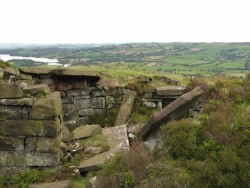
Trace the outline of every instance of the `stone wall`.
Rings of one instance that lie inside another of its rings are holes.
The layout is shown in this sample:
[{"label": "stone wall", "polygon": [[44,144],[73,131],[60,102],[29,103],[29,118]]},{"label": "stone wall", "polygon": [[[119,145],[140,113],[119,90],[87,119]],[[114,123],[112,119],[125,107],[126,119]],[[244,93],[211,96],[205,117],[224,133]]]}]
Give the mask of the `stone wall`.
[{"label": "stone wall", "polygon": [[[27,68],[19,69],[21,75],[12,70],[5,70],[6,78],[13,74],[17,76],[16,82],[20,84],[32,85],[33,84],[47,84],[51,92],[55,91],[59,91],[62,99],[62,106],[63,118],[66,126],[71,130],[72,130],[78,126],[88,123],[89,118],[96,114],[106,116],[107,112],[113,108],[119,109],[122,102],[126,90],[122,87],[107,88],[99,84],[100,76],[99,72],[89,71],[84,71],[68,69],[49,69]],[[185,88],[178,86],[166,86],[168,87],[163,87],[147,89],[142,97],[142,104],[147,108],[157,108],[160,110],[185,92]],[[135,82],[140,83],[147,83],[153,80],[152,79],[144,76],[142,77],[137,77]],[[164,80],[166,83],[171,84],[169,80]]]},{"label": "stone wall", "polygon": [[46,89],[47,85],[38,85],[32,88],[34,86],[29,86],[23,89],[17,83],[0,82],[0,174],[4,174],[7,179],[11,177],[15,173],[24,171],[34,167],[38,168],[51,167],[57,166],[60,162],[61,129],[63,124],[62,113],[62,104],[60,94],[60,92],[53,92],[51,93]]},{"label": "stone wall", "polygon": [[[65,125],[71,130],[72,130],[78,126],[83,125],[87,123],[89,118],[96,114],[103,116],[107,115],[107,111],[113,108],[119,108],[122,102],[124,93],[124,88],[115,88],[108,90],[103,87],[97,83],[100,78],[99,73],[91,71],[83,71],[63,69],[62,70],[58,69],[53,70],[49,69],[24,68],[19,71],[23,74],[21,75],[32,76],[32,82],[36,84],[47,84],[51,92],[55,91],[59,91],[61,96],[63,117]],[[26,80],[21,80],[28,85],[31,83]]]}]

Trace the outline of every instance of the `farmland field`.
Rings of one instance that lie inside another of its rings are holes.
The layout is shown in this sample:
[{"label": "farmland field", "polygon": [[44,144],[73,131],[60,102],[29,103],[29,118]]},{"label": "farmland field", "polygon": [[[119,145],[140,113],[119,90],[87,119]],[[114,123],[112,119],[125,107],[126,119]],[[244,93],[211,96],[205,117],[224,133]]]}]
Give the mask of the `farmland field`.
[{"label": "farmland field", "polygon": [[[57,58],[62,64],[70,64],[72,69],[96,70],[105,73],[110,73],[112,69],[118,72],[113,74],[122,74],[122,72],[129,72],[126,74],[138,74],[159,75],[163,75],[175,78],[180,79],[197,75],[202,76],[216,76],[221,75],[243,77],[250,69],[250,43],[133,43],[131,44],[126,44],[99,46],[98,45],[85,47],[80,45],[78,47],[70,48],[62,48],[61,46],[11,49],[0,49],[0,54],[6,54],[24,56],[29,56],[53,58]],[[16,62],[12,59],[11,64],[16,67],[31,66],[45,67],[48,65],[26,62]]]}]

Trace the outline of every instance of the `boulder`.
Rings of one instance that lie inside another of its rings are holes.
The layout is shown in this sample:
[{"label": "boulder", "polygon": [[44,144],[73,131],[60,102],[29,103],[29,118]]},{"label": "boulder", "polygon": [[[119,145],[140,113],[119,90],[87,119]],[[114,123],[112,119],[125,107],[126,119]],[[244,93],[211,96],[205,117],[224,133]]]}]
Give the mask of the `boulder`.
[{"label": "boulder", "polygon": [[94,135],[98,133],[102,132],[101,126],[97,124],[93,124],[95,125],[86,125],[78,127],[74,130],[71,132],[74,134],[74,138],[77,139],[86,138]]},{"label": "boulder", "polygon": [[43,119],[54,119],[60,115],[62,111],[62,105],[61,101],[60,92],[54,92],[49,94],[44,98],[35,98],[34,101],[33,107],[31,108],[30,115],[30,119],[38,120]]},{"label": "boulder", "polygon": [[71,142],[72,138],[72,134],[71,134],[68,129],[64,124],[62,127],[62,142],[67,142],[65,143]]},{"label": "boulder", "polygon": [[145,101],[144,100],[143,105],[147,108],[156,108],[156,103],[155,102]]},{"label": "boulder", "polygon": [[77,121],[75,120],[70,120],[68,121],[64,121],[64,124],[68,129],[70,131],[74,130],[77,126]]},{"label": "boulder", "polygon": [[48,85],[44,84],[40,84],[36,85],[32,85],[24,87],[23,90],[24,92],[29,94],[31,95],[42,94],[46,94],[50,93],[50,89],[49,89]]},{"label": "boulder", "polygon": [[125,124],[129,117],[131,113],[137,93],[133,91],[127,90],[125,93],[122,103],[117,116],[116,118],[115,125],[116,126],[120,125]]},{"label": "boulder", "polygon": [[155,113],[150,119],[137,133],[137,139],[144,140],[149,136],[151,132],[161,125],[161,124],[166,122],[169,121],[180,118],[188,112],[190,108],[194,105],[197,100],[203,93],[203,91],[198,87],[193,90],[189,92],[184,94],[171,103],[160,111]]},{"label": "boulder", "polygon": [[14,98],[12,99],[18,98],[22,98],[23,96],[23,92],[18,85],[19,84],[11,83],[6,83],[2,82],[4,83],[0,83],[0,99],[9,99]]},{"label": "boulder", "polygon": [[92,178],[91,178],[88,183],[87,182],[86,188],[97,188],[96,181],[97,181],[97,177],[96,176]]},{"label": "boulder", "polygon": [[72,188],[73,184],[72,186],[72,181],[70,180],[66,180],[62,181],[58,181],[54,182],[46,183],[35,184],[29,185],[29,188]]},{"label": "boulder", "polygon": [[11,75],[13,75],[17,77],[19,74],[19,72],[13,68],[11,67],[6,67],[8,68],[4,69],[3,80],[8,80],[9,79]]},{"label": "boulder", "polygon": [[129,150],[129,144],[127,136],[127,126],[125,125],[120,125],[122,126],[117,126],[103,129],[102,132],[103,135],[107,137],[109,146],[110,146],[110,150],[106,152],[99,154],[85,160],[81,161],[79,167],[78,165],[78,169],[82,172],[93,170],[97,170],[101,164],[103,164],[106,159],[108,159],[113,156],[117,153],[122,151],[123,150]]}]

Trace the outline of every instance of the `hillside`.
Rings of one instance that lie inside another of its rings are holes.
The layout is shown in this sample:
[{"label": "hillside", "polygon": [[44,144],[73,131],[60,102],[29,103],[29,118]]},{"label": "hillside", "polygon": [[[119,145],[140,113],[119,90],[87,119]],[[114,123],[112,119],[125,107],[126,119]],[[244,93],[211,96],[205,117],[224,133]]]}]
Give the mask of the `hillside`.
[{"label": "hillside", "polygon": [[[183,77],[195,75],[210,76],[225,74],[231,76],[244,77],[245,73],[250,69],[250,47],[249,43],[133,43],[129,44],[111,45],[98,47],[94,46],[90,46],[83,48],[82,46],[71,48],[52,47],[46,48],[27,48],[7,50],[0,50],[0,53],[6,53],[11,55],[30,56],[40,57],[55,58],[64,63],[69,63],[73,66],[85,66],[86,69],[101,69],[105,66],[108,68],[116,67],[119,69],[133,70],[147,73],[168,74],[172,74],[176,77]],[[25,63],[21,66],[28,66]],[[15,65],[20,66],[20,62]],[[108,65],[112,62],[112,66]],[[36,66],[35,64],[31,66]]]}]

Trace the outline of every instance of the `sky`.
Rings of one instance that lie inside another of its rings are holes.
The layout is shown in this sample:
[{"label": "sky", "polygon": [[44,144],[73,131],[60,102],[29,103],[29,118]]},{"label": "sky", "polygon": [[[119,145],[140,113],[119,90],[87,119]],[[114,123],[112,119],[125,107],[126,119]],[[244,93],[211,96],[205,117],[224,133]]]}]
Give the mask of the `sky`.
[{"label": "sky", "polygon": [[0,0],[0,43],[41,43],[45,44],[66,43],[120,43],[143,42],[250,42],[250,0]]}]

